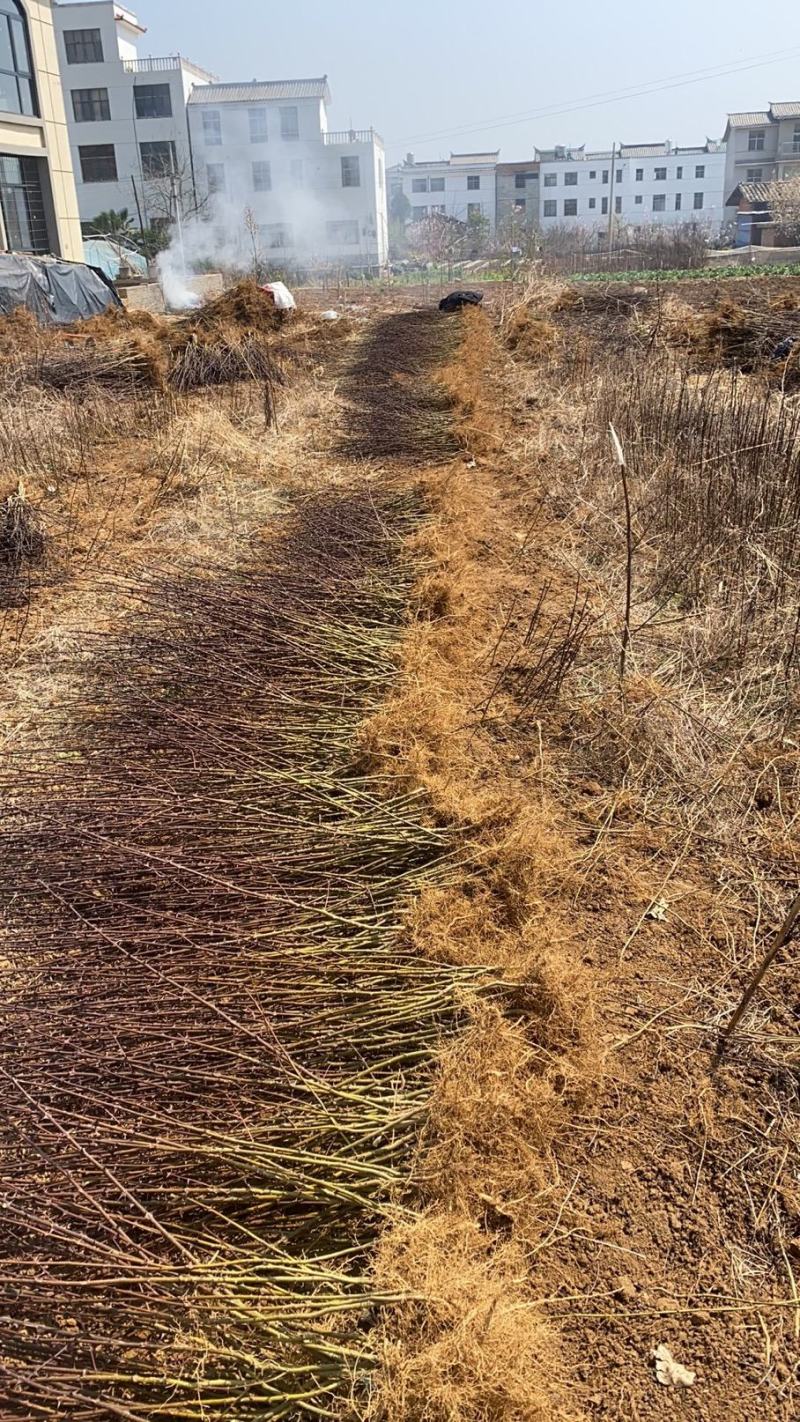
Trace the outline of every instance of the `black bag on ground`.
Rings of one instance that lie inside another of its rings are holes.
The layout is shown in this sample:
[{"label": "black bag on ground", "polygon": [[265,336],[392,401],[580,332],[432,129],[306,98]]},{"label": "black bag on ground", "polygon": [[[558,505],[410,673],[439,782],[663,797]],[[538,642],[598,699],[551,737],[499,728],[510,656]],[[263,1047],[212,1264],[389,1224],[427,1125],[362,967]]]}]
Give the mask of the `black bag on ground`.
[{"label": "black bag on ground", "polygon": [[469,290],[459,290],[451,293],[442,299],[439,303],[439,310],[450,313],[459,310],[468,305],[479,305],[483,299],[483,293]]}]

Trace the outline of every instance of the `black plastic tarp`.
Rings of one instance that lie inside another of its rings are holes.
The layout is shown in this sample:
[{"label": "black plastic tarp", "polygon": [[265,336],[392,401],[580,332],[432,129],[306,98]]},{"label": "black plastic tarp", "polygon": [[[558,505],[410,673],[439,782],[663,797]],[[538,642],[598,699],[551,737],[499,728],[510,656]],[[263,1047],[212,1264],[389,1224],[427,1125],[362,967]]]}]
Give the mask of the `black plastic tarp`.
[{"label": "black plastic tarp", "polygon": [[112,305],[119,306],[121,302],[114,289],[104,276],[93,267],[52,258],[41,258],[15,253],[0,253],[0,315],[7,315],[22,305],[30,310],[42,324],[67,324],[102,313]]}]

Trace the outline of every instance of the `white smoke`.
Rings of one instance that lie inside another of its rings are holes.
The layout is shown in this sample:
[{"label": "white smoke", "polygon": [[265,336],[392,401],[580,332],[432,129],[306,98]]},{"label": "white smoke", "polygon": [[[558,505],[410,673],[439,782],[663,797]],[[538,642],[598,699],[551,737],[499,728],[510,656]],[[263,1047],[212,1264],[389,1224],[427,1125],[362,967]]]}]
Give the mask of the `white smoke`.
[{"label": "white smoke", "polygon": [[[173,225],[169,248],[158,256],[156,266],[167,306],[173,310],[184,310],[202,303],[191,288],[191,275],[202,270],[251,273],[258,267],[269,281],[283,273],[287,267],[313,267],[326,264],[325,222],[331,215],[308,189],[298,188],[259,194],[243,192],[239,199],[215,194],[203,214]],[[274,230],[277,226],[290,229],[291,243],[285,248],[272,246]]]}]

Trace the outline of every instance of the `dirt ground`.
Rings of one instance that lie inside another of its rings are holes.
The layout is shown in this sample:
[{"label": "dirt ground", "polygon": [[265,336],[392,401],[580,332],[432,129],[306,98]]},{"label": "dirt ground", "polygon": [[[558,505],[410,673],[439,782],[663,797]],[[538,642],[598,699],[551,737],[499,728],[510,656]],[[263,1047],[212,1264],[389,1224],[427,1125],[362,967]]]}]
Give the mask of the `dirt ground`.
[{"label": "dirt ground", "polygon": [[[582,482],[592,452],[587,369],[629,347],[674,349],[661,296],[616,290],[606,298],[539,294],[520,342],[508,293],[461,317],[413,312],[420,294],[345,300],[342,340],[314,348],[278,395],[277,421],[266,419],[261,391],[243,384],[177,402],[140,396],[121,407],[97,393],[65,405],[42,399],[3,447],[3,481],[23,480],[52,541],[53,555],[2,613],[2,732],[6,753],[21,760],[57,734],[98,641],[129,625],[131,588],[172,568],[213,578],[240,567],[281,534],[298,507],[321,491],[337,498],[357,484],[421,497],[426,516],[401,538],[417,569],[389,682],[358,728],[356,772],[376,778],[387,797],[421,796],[426,824],[452,844],[452,870],[408,897],[398,929],[402,946],[426,963],[469,971],[459,1032],[443,1031],[415,1153],[381,1205],[369,1269],[381,1307],[370,1308],[365,1347],[375,1356],[369,1388],[354,1384],[349,1413],[401,1422],[531,1422],[685,1418],[705,1422],[792,1420],[800,1408],[797,1059],[797,978],[789,945],[727,1052],[716,1060],[719,1036],[797,883],[796,784],[779,767],[796,753],[796,719],[746,771],[751,804],[736,832],[748,852],[718,848],[718,791],[757,739],[732,727],[720,768],[709,747],[691,782],[681,780],[682,731],[658,740],[669,715],[649,664],[630,672],[623,691],[577,649],[592,616],[618,657],[616,613],[610,633]],[[749,832],[771,814],[768,855],[775,893],[761,887],[766,861]],[[665,1346],[687,1373],[659,1382],[654,1352]],[[56,1394],[26,1415],[23,1389],[8,1416],[45,1415]],[[76,1394],[64,1416],[111,1416],[88,1406]],[[202,1416],[206,1412],[141,1409],[120,1416]],[[797,284],[769,285],[793,313]],[[718,302],[689,283],[692,308]],[[34,439],[37,458],[23,468],[19,451]],[[213,1416],[251,1416],[231,1401]],[[761,793],[776,763],[778,792]]]}]

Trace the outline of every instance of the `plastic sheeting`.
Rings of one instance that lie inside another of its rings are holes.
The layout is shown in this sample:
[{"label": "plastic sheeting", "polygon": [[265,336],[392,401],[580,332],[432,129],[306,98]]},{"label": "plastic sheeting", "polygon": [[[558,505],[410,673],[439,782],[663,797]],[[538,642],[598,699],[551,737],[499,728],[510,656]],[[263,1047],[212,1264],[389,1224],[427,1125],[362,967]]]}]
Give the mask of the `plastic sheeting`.
[{"label": "plastic sheeting", "polygon": [[48,258],[40,258],[14,253],[0,253],[0,315],[7,315],[22,305],[34,314],[41,324],[67,324],[102,313],[111,306],[121,306],[120,299],[102,273],[89,266]]}]

